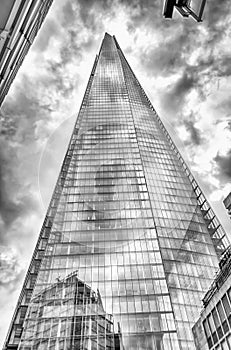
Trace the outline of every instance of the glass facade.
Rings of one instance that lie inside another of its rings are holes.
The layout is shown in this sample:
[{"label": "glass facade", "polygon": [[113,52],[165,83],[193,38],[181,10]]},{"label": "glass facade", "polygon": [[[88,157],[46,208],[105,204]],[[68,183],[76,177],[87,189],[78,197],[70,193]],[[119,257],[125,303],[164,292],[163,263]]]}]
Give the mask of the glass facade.
[{"label": "glass facade", "polygon": [[231,246],[229,246],[224,253],[219,263],[220,268],[212,284],[203,299],[204,308],[200,315],[200,317],[193,327],[193,333],[197,350],[231,350],[231,287],[230,289],[231,281]]},{"label": "glass facade", "polygon": [[[32,299],[30,305],[25,323],[25,327],[24,338],[31,340],[33,338],[33,349],[47,349],[48,344],[50,349],[56,349],[57,339],[58,338],[59,348],[66,349],[120,349],[120,332],[114,334],[113,316],[105,313],[99,291],[95,292],[87,285],[77,277],[77,270],[62,280],[59,279],[49,287],[44,289]],[[34,321],[39,318],[39,322]]]},{"label": "glass facade", "polygon": [[216,349],[227,350],[231,349],[231,328],[230,330],[231,324],[231,289],[229,289],[217,303],[215,307],[211,311],[208,316],[204,319],[203,324],[203,329],[205,333],[209,349]]},{"label": "glass facade", "polygon": [[49,10],[52,4],[53,0],[26,0],[19,1],[17,0],[1,0],[0,27],[0,102],[0,106],[1,106],[20,67],[32,44]]},{"label": "glass facade", "polygon": [[227,209],[228,213],[230,216],[231,219],[231,191],[226,198],[225,198],[223,202],[226,209]]},{"label": "glass facade", "polygon": [[[115,38],[106,33],[99,54],[96,58],[72,136],[24,285],[4,349],[9,349],[13,343],[19,350],[46,349],[122,349],[191,350],[195,349],[191,328],[199,316],[203,294],[208,289],[218,265],[218,258],[228,243],[221,227],[198,186],[188,169],[127,62]],[[80,283],[82,289],[81,304],[77,303]]]}]

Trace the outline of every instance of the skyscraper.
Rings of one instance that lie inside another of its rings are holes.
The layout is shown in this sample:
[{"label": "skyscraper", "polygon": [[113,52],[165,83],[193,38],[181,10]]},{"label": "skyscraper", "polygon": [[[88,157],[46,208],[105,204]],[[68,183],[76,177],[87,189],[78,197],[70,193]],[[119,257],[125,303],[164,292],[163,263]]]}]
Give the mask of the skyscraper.
[{"label": "skyscraper", "polygon": [[[99,52],[96,57],[80,110],[62,167],[38,241],[7,338],[5,349],[123,349],[190,350],[195,349],[191,328],[197,319],[201,308],[201,300],[211,283],[218,266],[218,260],[228,243],[226,236],[217,219],[131,69],[114,37],[106,33]],[[85,289],[84,296],[94,290],[101,302],[91,303],[91,307],[80,306],[77,317],[73,311],[78,297],[65,298],[65,288],[61,288],[56,303],[49,290],[58,290],[58,282],[69,281],[72,272],[76,270],[76,279],[80,282],[73,282],[72,293],[78,289],[75,285],[81,282]],[[61,314],[68,302],[70,314]],[[81,317],[82,326],[77,326]],[[72,333],[71,329],[80,329]],[[97,332],[92,334],[93,327]]]}]

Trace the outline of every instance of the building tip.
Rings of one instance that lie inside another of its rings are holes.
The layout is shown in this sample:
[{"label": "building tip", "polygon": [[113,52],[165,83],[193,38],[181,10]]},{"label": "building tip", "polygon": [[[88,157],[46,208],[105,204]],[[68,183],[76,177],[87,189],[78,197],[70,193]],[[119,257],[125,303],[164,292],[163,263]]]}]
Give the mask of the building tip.
[{"label": "building tip", "polygon": [[105,36],[111,36],[109,37],[113,36],[107,32],[105,32]]}]

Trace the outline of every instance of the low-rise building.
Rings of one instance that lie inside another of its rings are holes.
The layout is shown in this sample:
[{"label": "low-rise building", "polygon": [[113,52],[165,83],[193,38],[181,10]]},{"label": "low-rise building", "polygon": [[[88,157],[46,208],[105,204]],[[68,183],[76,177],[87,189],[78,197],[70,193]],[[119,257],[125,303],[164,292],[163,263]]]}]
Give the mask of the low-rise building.
[{"label": "low-rise building", "polygon": [[226,209],[227,209],[228,213],[230,216],[231,218],[231,191],[226,198],[225,198],[223,202]]},{"label": "low-rise building", "polygon": [[193,331],[196,347],[199,350],[231,350],[231,246],[229,246],[223,255],[219,264],[220,269],[215,278],[213,283],[203,299],[204,308],[199,319],[193,327]]}]

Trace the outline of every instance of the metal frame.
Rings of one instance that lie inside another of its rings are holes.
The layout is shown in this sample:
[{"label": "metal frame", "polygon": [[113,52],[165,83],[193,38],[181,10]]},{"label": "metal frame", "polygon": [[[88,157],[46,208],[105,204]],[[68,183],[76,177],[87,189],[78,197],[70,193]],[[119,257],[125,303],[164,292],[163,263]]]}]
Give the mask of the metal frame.
[{"label": "metal frame", "polygon": [[174,8],[184,17],[188,17],[190,16],[195,20],[198,22],[201,22],[206,2],[206,0],[202,0],[198,14],[196,14],[190,6],[190,0],[165,0],[164,6],[163,15],[165,18],[169,18],[171,19],[173,14]]}]

